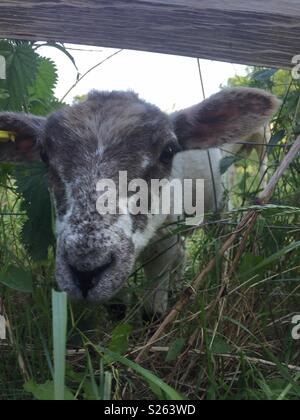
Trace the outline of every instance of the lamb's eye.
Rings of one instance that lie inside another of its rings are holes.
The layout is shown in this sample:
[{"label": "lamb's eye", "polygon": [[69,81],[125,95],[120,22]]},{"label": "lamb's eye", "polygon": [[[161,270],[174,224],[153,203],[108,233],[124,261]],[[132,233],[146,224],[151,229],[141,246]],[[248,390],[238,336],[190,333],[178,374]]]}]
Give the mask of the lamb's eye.
[{"label": "lamb's eye", "polygon": [[164,149],[160,157],[160,161],[165,164],[170,164],[173,159],[176,153],[180,151],[180,147],[173,143],[169,143]]}]

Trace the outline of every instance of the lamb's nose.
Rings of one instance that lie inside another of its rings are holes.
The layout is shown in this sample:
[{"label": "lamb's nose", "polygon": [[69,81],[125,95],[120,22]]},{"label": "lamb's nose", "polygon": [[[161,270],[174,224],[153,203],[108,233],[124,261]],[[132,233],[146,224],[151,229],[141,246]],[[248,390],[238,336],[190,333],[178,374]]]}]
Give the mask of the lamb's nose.
[{"label": "lamb's nose", "polygon": [[87,298],[90,290],[97,286],[100,281],[103,274],[109,267],[112,263],[113,262],[110,262],[106,264],[91,271],[80,271],[78,270],[74,267],[70,266],[73,275],[74,283],[78,286],[81,291],[84,298]]}]

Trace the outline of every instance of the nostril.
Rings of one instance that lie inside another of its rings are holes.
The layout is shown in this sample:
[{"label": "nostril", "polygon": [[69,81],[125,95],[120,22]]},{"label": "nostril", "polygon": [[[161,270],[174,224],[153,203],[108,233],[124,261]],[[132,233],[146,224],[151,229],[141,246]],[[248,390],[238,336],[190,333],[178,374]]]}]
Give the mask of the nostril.
[{"label": "nostril", "polygon": [[103,274],[106,270],[112,264],[112,260],[110,262],[106,264],[91,271],[80,271],[78,270],[74,267],[70,266],[71,271],[73,275],[74,281],[75,283],[80,289],[84,298],[87,298],[90,290],[97,286]]}]

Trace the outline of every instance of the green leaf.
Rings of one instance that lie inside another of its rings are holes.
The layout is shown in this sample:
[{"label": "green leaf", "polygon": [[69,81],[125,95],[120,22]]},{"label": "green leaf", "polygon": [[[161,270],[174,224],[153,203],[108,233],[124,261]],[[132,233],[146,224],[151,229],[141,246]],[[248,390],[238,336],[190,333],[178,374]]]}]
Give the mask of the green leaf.
[{"label": "green leaf", "polygon": [[232,165],[242,160],[243,158],[243,157],[232,155],[234,156],[226,156],[221,159],[220,164],[220,171],[222,175],[225,174]]},{"label": "green leaf", "polygon": [[31,274],[23,269],[14,266],[10,266],[0,273],[0,283],[1,283],[10,288],[24,293],[32,293],[33,289],[32,277]]},{"label": "green leaf", "polygon": [[[108,347],[110,351],[120,354],[125,354],[128,349],[128,347],[129,337],[132,331],[132,327],[128,324],[122,324],[118,326],[117,326],[112,333],[112,337]],[[111,358],[106,356],[105,355],[104,360],[106,364],[112,363],[113,360],[109,359]]]},{"label": "green leaf", "polygon": [[0,86],[6,89],[9,93],[9,97],[5,102],[5,109],[8,109],[12,111],[22,111],[27,106],[28,88],[34,83],[37,73],[38,64],[37,63],[38,56],[30,44],[23,42],[19,43],[5,42],[6,41],[0,43],[0,54],[6,58],[7,70],[7,78],[3,83],[4,86]]},{"label": "green leaf", "polygon": [[186,342],[186,339],[182,338],[178,338],[175,342],[174,341],[170,347],[166,357],[166,362],[172,362],[176,360],[177,360],[180,355],[181,354]]},{"label": "green leaf", "polygon": [[117,352],[121,354],[125,353],[128,349],[128,343],[129,337],[132,332],[132,326],[128,324],[123,324],[118,326],[114,329],[112,333],[112,337],[108,347],[113,352]]},{"label": "green leaf", "polygon": [[58,102],[54,95],[54,90],[56,86],[58,79],[58,75],[56,66],[54,62],[50,59],[42,57],[39,57],[38,62],[38,73],[34,84],[29,90],[29,108],[31,113],[35,115],[45,116],[59,109],[65,105],[64,103]]},{"label": "green leaf", "polygon": [[120,355],[102,347],[103,346],[93,346],[99,353],[103,353],[107,356],[109,356],[112,361],[120,363],[136,372],[138,375],[146,381],[159,398],[161,398],[163,394],[167,400],[182,400],[184,399],[178,392],[168,385],[162,380],[153,374],[149,371],[143,368],[137,364]]},{"label": "green leaf", "polygon": [[77,80],[79,77],[79,70],[77,66],[76,62],[74,58],[63,44],[55,42],[50,42],[50,41],[43,44],[39,46],[43,47],[46,46],[55,48],[60,51],[67,56],[67,58],[71,61],[75,68],[77,72]]},{"label": "green leaf", "polygon": [[59,100],[54,99],[42,100],[38,98],[31,98],[30,101],[30,112],[34,115],[42,116],[46,116],[66,106],[66,104],[58,101]]},{"label": "green leaf", "polygon": [[277,133],[273,134],[268,144],[268,147],[271,146],[277,145],[285,136],[286,134],[286,132],[283,128],[281,131],[280,129]]},{"label": "green leaf", "polygon": [[213,354],[232,354],[233,352],[233,350],[231,346],[222,338],[218,336],[214,338],[211,350]]},{"label": "green leaf", "polygon": [[[47,381],[46,383],[42,384],[38,384],[31,380],[24,384],[24,390],[29,393],[33,395],[35,399],[43,401],[53,401],[55,400],[54,395],[54,383],[51,381]],[[69,401],[74,401],[74,396],[70,390],[66,387],[64,390],[64,400]]]},{"label": "green leaf", "polygon": [[277,73],[278,69],[262,69],[264,70],[259,70],[252,73],[251,78],[252,80],[259,81],[268,81]]},{"label": "green leaf", "polygon": [[56,67],[54,62],[50,59],[42,57],[39,57],[37,61],[38,65],[38,69],[36,78],[34,83],[29,89],[30,99],[34,100],[38,99],[41,100],[48,101],[53,98],[54,90],[58,80],[58,76]]},{"label": "green leaf", "polygon": [[277,132],[278,133],[273,134],[267,146],[268,153],[270,153],[274,151],[274,146],[276,146],[279,142],[283,140],[286,134],[286,131],[283,129]]},{"label": "green leaf", "polygon": [[48,190],[46,171],[45,167],[39,163],[35,163],[27,166],[19,165],[15,166],[14,173],[17,183],[17,191],[23,196],[24,200],[21,206],[21,210],[26,212],[28,219],[25,223],[22,230],[22,240],[26,248],[29,252],[34,261],[47,260],[49,246],[54,246],[55,240],[52,228],[52,223],[51,202]]}]

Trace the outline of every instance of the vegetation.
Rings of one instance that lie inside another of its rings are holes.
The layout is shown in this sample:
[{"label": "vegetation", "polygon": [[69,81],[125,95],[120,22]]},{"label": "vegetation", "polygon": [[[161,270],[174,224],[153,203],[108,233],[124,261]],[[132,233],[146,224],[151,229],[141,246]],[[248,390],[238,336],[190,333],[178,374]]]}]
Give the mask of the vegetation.
[{"label": "vegetation", "polygon": [[[0,308],[7,321],[8,340],[0,341],[0,399],[84,399],[89,400],[112,399],[157,399],[258,400],[300,400],[299,342],[292,339],[292,317],[299,312],[300,269],[299,258],[300,234],[299,218],[300,186],[300,160],[298,156],[280,181],[270,205],[263,207],[256,206],[259,216],[237,265],[235,259],[241,243],[236,243],[208,276],[204,286],[191,304],[186,306],[159,342],[155,343],[138,364],[133,361],[159,325],[158,321],[144,321],[142,314],[144,296],[142,267],[137,267],[125,290],[111,305],[85,306],[67,303],[64,295],[54,293],[54,240],[50,200],[47,189],[47,179],[42,165],[21,166],[0,164]],[[1,41],[0,54],[7,58],[9,79],[0,82],[0,110],[24,111],[44,115],[61,106],[53,94],[58,75],[54,63],[38,54],[39,45],[33,43]],[[260,190],[257,157],[253,153],[247,160],[234,158],[237,168],[236,184],[228,193],[237,209],[218,218],[210,216],[207,228],[197,230],[187,238],[188,261],[182,288],[186,287],[217,253],[224,239],[233,231],[247,210],[254,205]],[[283,106],[272,125],[272,137],[268,149],[268,168],[266,178],[270,178],[299,134],[300,83],[293,80],[287,71],[251,68],[246,77],[237,77],[229,81],[230,86],[252,86],[266,89],[283,98]],[[177,289],[172,296],[173,304],[180,299],[182,291]],[[126,313],[124,317],[119,309],[124,309],[126,301]],[[234,263],[235,267],[231,276],[227,276]],[[51,45],[62,50],[63,45]],[[184,232],[186,226],[178,226]]]}]

